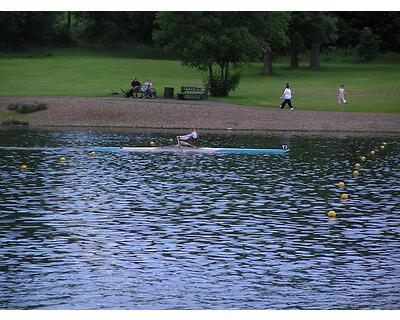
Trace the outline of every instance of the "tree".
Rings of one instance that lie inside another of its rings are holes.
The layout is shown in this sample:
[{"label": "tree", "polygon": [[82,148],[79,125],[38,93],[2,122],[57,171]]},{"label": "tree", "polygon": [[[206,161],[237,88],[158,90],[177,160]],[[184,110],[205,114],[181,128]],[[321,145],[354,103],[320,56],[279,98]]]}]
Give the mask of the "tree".
[{"label": "tree", "polygon": [[290,39],[290,58],[291,56],[290,63],[290,68],[293,69],[298,69],[299,65],[298,59],[299,53],[304,52],[305,48],[304,42],[299,32],[294,30],[291,34]]},{"label": "tree", "polygon": [[339,12],[335,14],[339,17],[340,29],[340,36],[337,42],[337,46],[355,48],[359,41],[360,35],[365,27],[369,27],[370,31],[381,39],[381,50],[388,51],[390,50],[400,52],[400,35],[398,31],[400,28],[400,12]]},{"label": "tree", "polygon": [[288,34],[288,30],[290,18],[290,14],[286,12],[250,12],[248,20],[251,26],[251,31],[259,40],[260,48],[260,52],[263,58],[263,64],[262,73],[268,75],[272,74],[272,62],[274,50],[278,50],[287,46],[289,42]]},{"label": "tree", "polygon": [[68,11],[66,14],[66,21],[64,27],[64,35],[68,42],[71,38],[71,25],[72,15],[71,11]]},{"label": "tree", "polygon": [[239,79],[237,74],[231,75],[231,67],[250,60],[255,57],[258,47],[257,37],[250,33],[247,16],[245,13],[235,12],[226,13],[222,12],[162,12],[157,14],[155,22],[156,29],[153,33],[153,39],[167,50],[175,52],[181,60],[183,64],[201,70],[208,70],[208,77],[207,81],[211,94],[215,96],[226,96],[238,83]]},{"label": "tree", "polygon": [[56,12],[0,12],[0,50],[6,50],[23,49],[31,45],[38,45],[50,42],[56,38],[60,32],[58,28],[57,19],[60,13]]},{"label": "tree", "polygon": [[[292,24],[291,28],[292,32],[298,31],[305,44],[310,50],[310,68],[317,71],[320,67],[320,56],[319,56],[321,45],[324,44],[335,41],[337,38],[337,20],[336,16],[328,12],[296,12],[293,16]],[[293,33],[292,34],[293,39]]]},{"label": "tree", "polygon": [[379,48],[380,40],[378,36],[372,33],[371,29],[367,27],[365,27],[362,31],[361,33],[360,40],[357,47],[358,54],[361,59],[366,60],[372,60],[376,58],[378,54],[379,50]]},{"label": "tree", "polygon": [[155,16],[155,12],[120,12],[76,12],[74,14],[83,26],[83,34],[88,40],[113,41],[117,40],[145,42],[151,42],[152,38],[153,24]]}]

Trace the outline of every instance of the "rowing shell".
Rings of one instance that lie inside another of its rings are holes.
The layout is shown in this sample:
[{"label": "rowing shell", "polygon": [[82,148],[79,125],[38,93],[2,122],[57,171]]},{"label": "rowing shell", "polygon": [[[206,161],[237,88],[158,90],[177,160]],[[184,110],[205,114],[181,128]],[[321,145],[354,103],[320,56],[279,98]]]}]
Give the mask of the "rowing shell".
[{"label": "rowing shell", "polygon": [[143,152],[160,153],[164,152],[175,153],[194,153],[217,154],[254,154],[275,155],[284,154],[288,152],[288,150],[280,149],[258,149],[236,148],[210,148],[206,147],[202,148],[178,147],[171,146],[173,147],[94,147],[90,148],[90,151],[101,152],[101,151],[118,152]]}]

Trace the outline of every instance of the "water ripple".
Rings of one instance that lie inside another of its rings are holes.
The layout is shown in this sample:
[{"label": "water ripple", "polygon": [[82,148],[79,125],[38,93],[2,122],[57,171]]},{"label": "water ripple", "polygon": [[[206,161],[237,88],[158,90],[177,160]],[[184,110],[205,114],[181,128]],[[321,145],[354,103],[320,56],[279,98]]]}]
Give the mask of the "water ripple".
[{"label": "water ripple", "polygon": [[[142,145],[151,139],[168,143],[168,136],[153,134],[132,135],[121,133],[30,131],[27,139],[14,133],[2,133],[3,145],[34,146],[36,150],[0,150],[1,179],[0,184],[0,283],[3,289],[0,293],[0,308],[7,309],[394,309],[400,307],[400,201],[399,140],[390,139],[388,150],[363,164],[358,178],[352,177],[354,161],[374,147],[370,139],[360,138],[292,137],[289,156],[136,154],[98,153],[95,158],[73,148],[77,145]],[[240,137],[231,140],[213,136],[204,139],[220,146],[234,143],[245,146],[268,147],[281,144],[276,137]],[[336,219],[328,219],[326,211],[333,208],[339,213]],[[345,201],[339,199],[343,191],[351,196]],[[343,190],[336,185],[339,180],[347,182]],[[28,170],[19,170],[21,163],[28,164]],[[71,147],[61,155],[61,146]],[[66,161],[59,162],[60,155],[66,156]]]}]

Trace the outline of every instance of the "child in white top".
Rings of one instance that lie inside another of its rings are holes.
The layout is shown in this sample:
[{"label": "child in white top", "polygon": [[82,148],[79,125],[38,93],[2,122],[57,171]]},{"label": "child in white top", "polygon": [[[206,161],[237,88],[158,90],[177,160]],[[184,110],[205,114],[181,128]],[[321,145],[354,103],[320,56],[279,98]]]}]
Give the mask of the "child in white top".
[{"label": "child in white top", "polygon": [[343,84],[342,84],[339,89],[338,92],[337,100],[339,104],[345,104],[347,103],[345,91]]}]

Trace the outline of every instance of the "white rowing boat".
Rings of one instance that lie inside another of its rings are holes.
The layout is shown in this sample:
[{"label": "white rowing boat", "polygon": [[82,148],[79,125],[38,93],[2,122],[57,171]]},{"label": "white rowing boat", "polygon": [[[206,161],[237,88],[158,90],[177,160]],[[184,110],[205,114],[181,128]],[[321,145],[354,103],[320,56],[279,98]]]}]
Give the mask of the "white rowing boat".
[{"label": "white rowing boat", "polygon": [[194,153],[217,154],[256,154],[273,155],[284,154],[288,152],[288,149],[260,149],[238,148],[212,148],[208,147],[198,148],[185,147],[171,146],[166,147],[94,147],[90,148],[90,151],[100,152],[104,151],[115,152],[139,152],[162,153],[166,152],[173,153]]},{"label": "white rowing boat", "polygon": [[211,147],[196,148],[172,146],[162,147],[103,147],[99,146],[84,148],[86,147],[28,147],[0,146],[0,150],[19,151],[60,151],[67,152],[65,151],[73,152],[86,151],[93,152],[91,151],[100,152],[134,152],[143,153],[147,152],[152,153],[193,153],[216,154],[253,154],[276,155],[284,154],[288,152],[288,149],[260,149],[238,148],[209,148]]}]

